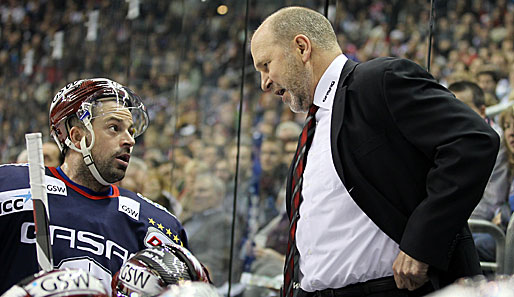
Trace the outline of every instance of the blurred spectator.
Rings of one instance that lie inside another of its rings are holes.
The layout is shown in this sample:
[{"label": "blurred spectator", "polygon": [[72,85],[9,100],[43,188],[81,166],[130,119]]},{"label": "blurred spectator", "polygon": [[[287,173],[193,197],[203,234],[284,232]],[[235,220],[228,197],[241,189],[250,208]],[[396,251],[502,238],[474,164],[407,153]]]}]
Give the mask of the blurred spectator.
[{"label": "blurred spectator", "polygon": [[487,64],[489,65],[484,65],[477,71],[476,77],[477,83],[484,92],[494,100],[492,102],[495,104],[499,103],[499,100],[496,94],[496,87],[499,80],[499,74],[498,70],[495,65]]},{"label": "blurred spectator", "polygon": [[291,121],[284,121],[286,122],[281,122],[277,127],[275,134],[276,138],[280,139],[283,143],[285,143],[290,140],[298,140],[298,138],[301,132],[302,128],[302,126],[295,122]]},{"label": "blurred spectator", "polygon": [[[230,251],[232,218],[230,212],[226,212],[223,208],[223,198],[225,195],[225,187],[221,181],[213,175],[204,173],[199,175],[195,178],[194,191],[187,205],[183,205],[190,213],[182,222],[185,229],[188,235],[188,242],[194,255],[206,266],[209,271],[211,279],[215,286],[219,287],[227,281],[228,275]],[[233,279],[238,281],[240,273],[240,263],[237,262],[238,257],[234,257],[235,262],[233,266]],[[240,239],[240,229],[236,228],[235,240],[236,246]]]},{"label": "blurred spectator", "polygon": [[282,154],[282,144],[279,140],[273,139],[266,139],[261,143],[260,154],[260,165],[261,171],[258,180],[258,204],[254,206],[258,208],[257,217],[258,230],[265,225],[279,213],[276,203],[278,194],[280,189],[285,182],[285,177],[287,173],[287,167],[281,162]]},{"label": "blurred spectator", "polygon": [[[45,142],[42,146],[43,155],[44,161],[44,165],[48,167],[58,167],[64,162],[64,158],[61,153],[56,143],[54,142]],[[28,163],[28,157],[26,149],[25,149],[17,156],[16,163]]]},{"label": "blurred spectator", "polygon": [[123,187],[127,189],[136,193],[143,193],[143,190],[147,181],[148,172],[148,168],[144,161],[137,157],[131,157],[126,171],[125,178],[119,182],[119,186]]},{"label": "blurred spectator", "polygon": [[46,166],[51,167],[57,167],[61,165],[64,161],[64,158],[59,149],[56,143],[52,141],[53,142],[47,142],[43,143],[42,147],[45,167]]},{"label": "blurred spectator", "polygon": [[206,164],[199,160],[192,159],[186,164],[184,168],[184,182],[183,186],[180,191],[177,198],[182,204],[183,210],[182,218],[185,219],[190,215],[190,207],[194,207],[192,204],[194,192],[194,187],[197,176],[204,173],[208,173],[208,168]]}]

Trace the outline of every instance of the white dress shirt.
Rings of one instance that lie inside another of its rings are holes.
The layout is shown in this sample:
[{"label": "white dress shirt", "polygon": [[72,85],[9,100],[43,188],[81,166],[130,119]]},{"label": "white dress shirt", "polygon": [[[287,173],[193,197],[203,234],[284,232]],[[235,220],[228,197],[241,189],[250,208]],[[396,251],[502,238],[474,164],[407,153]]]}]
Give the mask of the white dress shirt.
[{"label": "white dress shirt", "polygon": [[303,201],[300,207],[300,218],[297,224],[296,242],[300,255],[300,285],[303,290],[311,292],[331,288],[339,288],[355,283],[387,276],[393,275],[392,265],[399,252],[399,246],[377,227],[371,220],[356,204],[338,176],[333,163],[330,140],[330,133],[332,110],[333,103],[341,71],[347,60],[346,56],[340,55],[331,64],[325,72],[317,85],[314,96],[314,104],[320,107],[316,114],[317,124],[312,144],[308,152],[302,191]]}]

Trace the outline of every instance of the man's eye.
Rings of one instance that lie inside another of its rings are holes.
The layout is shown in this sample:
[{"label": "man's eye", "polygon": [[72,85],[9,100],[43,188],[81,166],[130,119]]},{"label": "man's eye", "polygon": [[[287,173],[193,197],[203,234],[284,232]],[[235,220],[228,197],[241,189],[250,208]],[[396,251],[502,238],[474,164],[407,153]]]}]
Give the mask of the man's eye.
[{"label": "man's eye", "polygon": [[112,125],[108,127],[109,130],[117,132],[115,131],[118,131],[118,127],[116,125]]}]

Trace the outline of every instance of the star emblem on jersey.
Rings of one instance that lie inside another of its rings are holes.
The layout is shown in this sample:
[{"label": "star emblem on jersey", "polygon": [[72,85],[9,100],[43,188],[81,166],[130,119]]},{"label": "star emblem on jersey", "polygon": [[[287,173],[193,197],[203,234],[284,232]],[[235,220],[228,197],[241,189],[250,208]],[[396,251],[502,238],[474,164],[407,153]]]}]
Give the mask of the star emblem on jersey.
[{"label": "star emblem on jersey", "polygon": [[150,247],[170,243],[181,244],[179,245],[184,246],[178,235],[173,233],[172,229],[167,227],[161,223],[156,221],[152,218],[148,218],[149,225],[144,241],[145,246]]}]

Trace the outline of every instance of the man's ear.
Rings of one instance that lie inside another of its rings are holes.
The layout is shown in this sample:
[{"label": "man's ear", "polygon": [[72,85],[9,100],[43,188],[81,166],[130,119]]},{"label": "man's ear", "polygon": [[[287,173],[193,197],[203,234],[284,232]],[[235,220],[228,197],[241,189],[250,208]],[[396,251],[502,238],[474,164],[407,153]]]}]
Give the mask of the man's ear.
[{"label": "man's ear", "polygon": [[482,105],[478,108],[480,115],[481,116],[484,118],[486,117],[486,105]]},{"label": "man's ear", "polygon": [[69,131],[69,137],[71,141],[75,146],[76,148],[81,149],[80,143],[82,139],[83,136],[85,135],[84,130],[76,126],[73,126]]},{"label": "man's ear", "polygon": [[294,45],[296,50],[301,57],[302,61],[305,63],[310,59],[312,51],[312,46],[311,42],[308,37],[302,34],[300,34],[294,37]]}]

